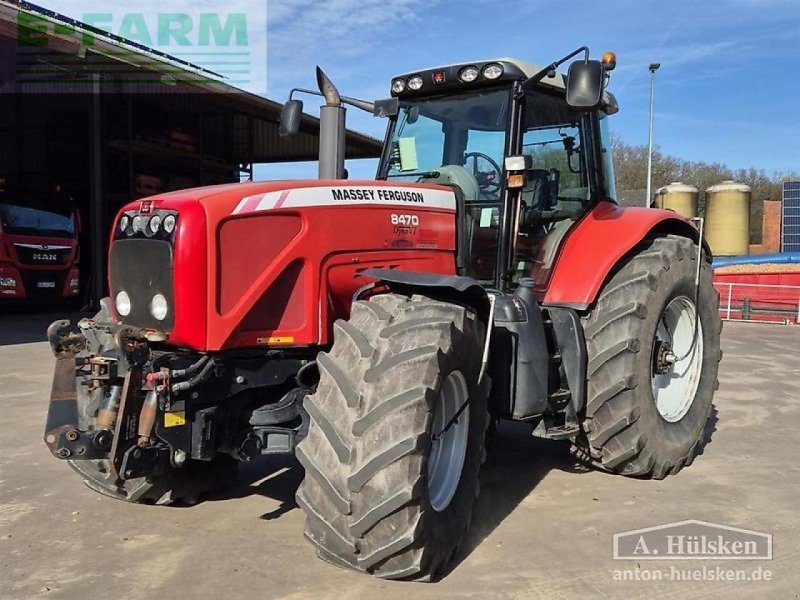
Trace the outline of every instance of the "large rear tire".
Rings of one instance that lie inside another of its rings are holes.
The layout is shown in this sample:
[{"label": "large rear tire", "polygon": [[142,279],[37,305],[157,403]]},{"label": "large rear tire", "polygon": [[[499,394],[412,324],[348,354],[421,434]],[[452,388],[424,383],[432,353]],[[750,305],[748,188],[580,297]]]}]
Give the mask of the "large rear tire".
[{"label": "large rear tire", "polygon": [[[308,436],[299,444],[297,454],[307,473],[297,493],[297,502],[307,514],[305,536],[313,543],[320,558],[337,565],[390,579],[430,580],[442,569],[458,548],[467,530],[478,489],[478,472],[485,457],[484,440],[488,419],[485,387],[479,384],[485,327],[469,309],[419,296],[410,298],[389,294],[353,304],[350,320],[335,322],[333,349],[318,356],[321,378],[318,388],[304,403],[311,419]],[[466,407],[456,422],[440,439],[435,438],[466,401]]]},{"label": "large rear tire", "polygon": [[[660,479],[691,464],[704,442],[704,429],[712,407],[713,394],[717,387],[721,323],[718,311],[718,295],[713,286],[711,267],[705,259],[701,262],[699,295],[695,306],[695,283],[698,247],[688,238],[669,236],[645,241],[608,282],[584,322],[588,355],[587,378],[587,401],[581,434],[576,442],[576,454],[595,466],[619,474]],[[699,323],[695,332],[695,320],[699,314]]]}]

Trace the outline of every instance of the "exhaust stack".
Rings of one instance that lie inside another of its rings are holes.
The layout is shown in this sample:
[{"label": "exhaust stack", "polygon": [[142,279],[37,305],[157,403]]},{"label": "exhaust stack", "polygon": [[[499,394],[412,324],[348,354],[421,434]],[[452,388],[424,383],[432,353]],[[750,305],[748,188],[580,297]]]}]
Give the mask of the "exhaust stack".
[{"label": "exhaust stack", "polygon": [[344,179],[345,142],[346,138],[346,110],[342,103],[341,96],[334,85],[318,65],[316,71],[318,87],[326,102],[320,110],[319,179]]}]

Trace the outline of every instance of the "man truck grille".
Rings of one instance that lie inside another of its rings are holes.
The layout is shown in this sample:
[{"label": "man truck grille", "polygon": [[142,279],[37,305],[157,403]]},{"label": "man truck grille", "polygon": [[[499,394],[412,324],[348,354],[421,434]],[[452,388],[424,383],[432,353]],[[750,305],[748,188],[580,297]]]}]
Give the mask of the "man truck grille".
[{"label": "man truck grille", "polygon": [[14,244],[18,259],[21,264],[32,265],[62,265],[67,264],[71,253],[71,248],[67,246],[54,246],[30,244]]},{"label": "man truck grille", "polygon": [[[173,251],[170,242],[150,239],[120,239],[112,244],[110,255],[110,283],[112,304],[120,291],[125,291],[130,299],[130,312],[127,316],[119,315],[123,322],[132,326],[153,328],[163,331],[171,331],[174,324],[173,269]],[[157,320],[151,313],[150,307],[152,299],[157,293],[166,297],[168,309],[166,317],[162,320]]]}]

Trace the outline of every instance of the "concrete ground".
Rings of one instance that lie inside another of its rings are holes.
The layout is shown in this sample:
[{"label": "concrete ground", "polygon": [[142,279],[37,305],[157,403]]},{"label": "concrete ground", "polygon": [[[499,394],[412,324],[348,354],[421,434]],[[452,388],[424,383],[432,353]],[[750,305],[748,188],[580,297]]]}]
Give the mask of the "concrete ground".
[{"label": "concrete ground", "polygon": [[[665,481],[639,481],[576,468],[564,445],[532,438],[525,426],[502,426],[495,449],[484,470],[482,491],[466,546],[448,575],[440,583],[426,585],[381,581],[335,568],[318,560],[302,535],[303,515],[292,499],[303,474],[294,459],[265,460],[246,466],[236,488],[225,495],[189,508],[135,506],[102,497],[89,490],[67,466],[50,455],[41,441],[53,360],[41,333],[49,318],[21,314],[0,316],[0,598],[344,598],[348,597],[415,598],[469,597],[482,598],[799,598],[800,588],[800,509],[800,462],[796,450],[800,420],[800,327],[728,323],[723,334],[724,357],[716,403],[719,412],[712,441],[692,467]],[[612,534],[687,519],[697,519],[774,534],[774,558],[770,561],[612,561]],[[771,582],[689,581],[654,581],[649,568],[712,569],[716,566],[771,572]]]}]

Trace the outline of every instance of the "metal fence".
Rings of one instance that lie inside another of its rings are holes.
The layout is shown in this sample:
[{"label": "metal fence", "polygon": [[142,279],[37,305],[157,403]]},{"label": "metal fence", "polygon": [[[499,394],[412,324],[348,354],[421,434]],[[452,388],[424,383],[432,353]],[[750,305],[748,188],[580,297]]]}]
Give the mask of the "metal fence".
[{"label": "metal fence", "polygon": [[800,324],[800,286],[741,283],[715,282],[714,285],[720,295],[719,311],[723,320],[736,320],[765,323],[784,324]]}]

